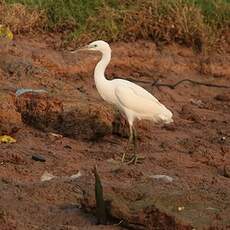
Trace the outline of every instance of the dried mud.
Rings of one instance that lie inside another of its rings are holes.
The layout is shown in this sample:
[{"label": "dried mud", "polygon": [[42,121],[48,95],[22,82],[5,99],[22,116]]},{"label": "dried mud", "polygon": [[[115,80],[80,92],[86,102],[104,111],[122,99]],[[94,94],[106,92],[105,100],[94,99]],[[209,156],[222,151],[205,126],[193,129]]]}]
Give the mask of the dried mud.
[{"label": "dried mud", "polygon": [[[16,138],[17,142],[13,144],[0,144],[0,223],[1,229],[17,229],[21,230],[40,229],[122,229],[130,228],[137,229],[230,229],[230,89],[203,86],[184,82],[175,88],[150,86],[158,79],[163,83],[172,84],[183,79],[187,79],[223,85],[230,85],[230,56],[214,54],[208,58],[194,53],[192,50],[174,45],[166,46],[160,49],[152,42],[142,41],[131,43],[112,43],[112,60],[106,72],[109,79],[120,77],[137,81],[173,111],[175,123],[166,126],[145,121],[138,122],[138,151],[145,159],[142,164],[132,165],[120,164],[121,155],[127,150],[127,130],[124,118],[118,118],[114,109],[100,98],[95,87],[93,77],[93,69],[100,56],[92,53],[80,53],[72,54],[68,51],[54,50],[51,45],[56,41],[45,38],[30,38],[18,37],[0,57],[0,134],[7,134]],[[110,202],[109,211],[114,220],[106,226],[97,225],[93,214],[95,206],[94,193],[94,178],[91,170],[96,164],[105,190],[105,199]],[[18,96],[14,93],[20,88],[46,89],[48,93],[44,94],[28,93]],[[57,176],[52,180],[41,183],[41,177],[45,171]],[[153,175],[169,175],[174,180],[171,182],[153,178]],[[37,153],[45,158],[45,162],[34,161],[31,156]],[[83,176],[72,180],[68,177],[80,171]]]}]

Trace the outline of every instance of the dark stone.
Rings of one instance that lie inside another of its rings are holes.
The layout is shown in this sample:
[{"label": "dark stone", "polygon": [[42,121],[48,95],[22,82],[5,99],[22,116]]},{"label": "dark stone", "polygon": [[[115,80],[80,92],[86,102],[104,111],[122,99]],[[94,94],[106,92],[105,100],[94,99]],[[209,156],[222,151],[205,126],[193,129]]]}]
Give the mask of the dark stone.
[{"label": "dark stone", "polygon": [[44,157],[38,154],[34,154],[33,156],[32,154],[32,159],[36,161],[45,162],[46,160]]}]

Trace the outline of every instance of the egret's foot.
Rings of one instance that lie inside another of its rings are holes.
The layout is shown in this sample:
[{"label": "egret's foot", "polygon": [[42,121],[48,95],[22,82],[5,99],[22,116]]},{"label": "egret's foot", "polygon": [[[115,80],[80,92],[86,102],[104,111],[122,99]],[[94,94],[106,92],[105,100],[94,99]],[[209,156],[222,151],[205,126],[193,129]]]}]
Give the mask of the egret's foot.
[{"label": "egret's foot", "polygon": [[126,158],[126,154],[124,153],[122,157],[122,163],[130,164],[134,164],[143,163],[143,161],[145,158],[145,157],[135,154],[134,154],[130,157],[127,159]]},{"label": "egret's foot", "polygon": [[122,156],[121,161],[123,163],[127,162],[126,161],[126,153],[130,153],[128,152],[132,151],[132,147],[130,143],[130,139],[129,141]]},{"label": "egret's foot", "polygon": [[131,156],[131,159],[126,163],[129,164],[134,164],[143,163],[143,161],[145,158],[145,157],[135,154]]}]

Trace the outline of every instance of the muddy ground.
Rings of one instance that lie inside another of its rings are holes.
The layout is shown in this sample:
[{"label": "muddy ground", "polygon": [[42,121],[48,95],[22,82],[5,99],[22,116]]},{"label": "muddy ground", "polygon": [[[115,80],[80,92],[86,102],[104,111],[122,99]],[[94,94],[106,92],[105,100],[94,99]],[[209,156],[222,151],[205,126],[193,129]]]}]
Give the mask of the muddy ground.
[{"label": "muddy ground", "polygon": [[[184,82],[173,89],[166,86],[152,86],[152,82],[173,84],[184,78],[206,83],[230,86],[230,55],[214,54],[208,57],[195,53],[190,49],[173,45],[158,48],[153,42],[143,41],[131,43],[112,43],[112,60],[106,72],[109,79],[120,77],[134,80],[151,92],[174,113],[174,124],[164,125],[143,121],[137,123],[138,131],[138,152],[146,158],[141,164],[133,165],[121,164],[120,159],[125,150],[129,156],[131,150],[127,148],[127,131],[124,119],[115,117],[114,108],[104,102],[97,93],[93,78],[93,70],[101,55],[89,53],[78,53],[72,54],[68,51],[56,49],[58,40],[44,36],[32,38],[17,37],[13,43],[1,50],[0,61],[0,133],[10,135],[18,141],[11,144],[0,144],[0,229],[17,229],[21,230],[44,229],[160,229],[230,229],[230,88],[210,87]],[[112,217],[107,225],[96,225],[94,192],[94,177],[91,171],[96,164],[104,189],[105,200],[109,202],[108,211]],[[27,93],[16,96],[16,91],[21,88],[44,89],[46,93]],[[51,180],[42,182],[41,178],[44,173],[49,173],[57,177]],[[36,154],[42,156],[46,162],[35,161],[31,158]],[[77,178],[70,178],[70,176],[80,172],[81,176]],[[155,175],[165,175],[170,176],[156,179]],[[116,124],[120,124],[118,129],[115,129]]]}]

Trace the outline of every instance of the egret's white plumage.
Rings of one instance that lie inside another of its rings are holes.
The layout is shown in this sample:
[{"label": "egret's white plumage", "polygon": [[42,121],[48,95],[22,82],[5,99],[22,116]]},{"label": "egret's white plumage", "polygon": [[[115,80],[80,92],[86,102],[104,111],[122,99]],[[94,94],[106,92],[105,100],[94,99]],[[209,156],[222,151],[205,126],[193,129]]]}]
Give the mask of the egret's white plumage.
[{"label": "egret's white plumage", "polygon": [[95,41],[86,46],[81,49],[93,50],[102,52],[102,57],[98,64],[95,66],[94,76],[96,87],[99,93],[104,100],[110,103],[115,105],[119,110],[125,114],[129,123],[130,127],[130,132],[133,136],[132,128],[133,130],[133,122],[137,119],[141,120],[142,119],[152,120],[154,122],[159,122],[168,123],[172,122],[172,112],[168,109],[162,104],[151,94],[143,88],[129,81],[121,79],[107,80],[104,74],[105,70],[111,59],[111,49],[108,43],[101,41]]}]

